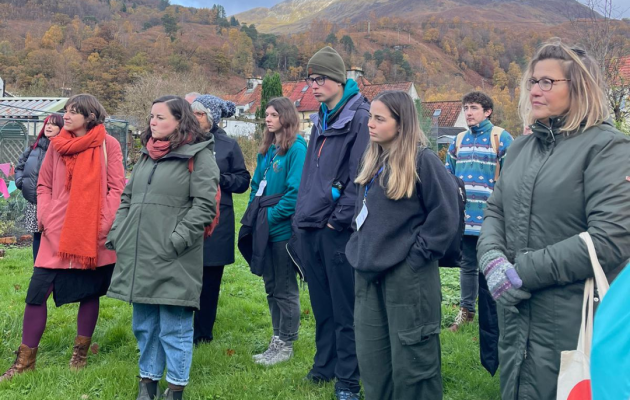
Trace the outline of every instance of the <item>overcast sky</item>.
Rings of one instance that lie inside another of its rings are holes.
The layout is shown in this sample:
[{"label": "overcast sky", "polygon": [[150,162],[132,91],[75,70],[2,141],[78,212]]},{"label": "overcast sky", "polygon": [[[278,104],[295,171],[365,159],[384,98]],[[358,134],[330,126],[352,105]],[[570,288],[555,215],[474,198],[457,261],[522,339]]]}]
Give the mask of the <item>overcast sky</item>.
[{"label": "overcast sky", "polygon": [[[227,15],[231,15],[257,7],[271,7],[283,0],[203,0],[171,0],[171,4],[178,4],[187,6],[200,8],[205,7],[212,7],[213,4],[219,4],[223,5],[226,11]],[[620,12],[624,12],[623,16],[629,18],[630,18],[630,0],[613,0],[613,3],[616,9]],[[587,0],[579,0],[584,2]]]}]

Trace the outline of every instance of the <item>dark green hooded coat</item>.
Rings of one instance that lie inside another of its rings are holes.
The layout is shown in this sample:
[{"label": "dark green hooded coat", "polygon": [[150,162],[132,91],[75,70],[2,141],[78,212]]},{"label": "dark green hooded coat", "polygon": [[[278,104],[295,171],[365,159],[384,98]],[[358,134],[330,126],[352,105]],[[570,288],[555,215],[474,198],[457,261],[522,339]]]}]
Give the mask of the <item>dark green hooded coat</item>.
[{"label": "dark green hooded coat", "polygon": [[563,135],[559,130],[561,121],[552,120],[552,129],[537,122],[532,135],[519,137],[510,147],[497,185],[488,203],[478,245],[478,257],[493,249],[502,251],[515,266],[525,289],[531,292],[532,298],[517,305],[518,314],[498,305],[500,333],[499,348],[502,400],[555,400],[561,350],[576,350],[580,323],[584,283],[593,273],[586,246],[577,235],[587,230],[591,235],[603,269],[608,273],[615,271],[630,255],[630,140],[607,123],[568,135]]},{"label": "dark green hooded coat", "polygon": [[[207,141],[191,145],[185,144],[156,161],[150,158],[146,149],[142,149],[143,155],[135,167],[122,196],[122,201],[108,238],[109,245],[117,251],[117,262],[107,296],[121,300],[137,303],[184,306],[198,308],[203,276],[203,228],[210,224],[216,213],[217,204],[215,198],[220,175],[213,152],[214,139]],[[191,174],[188,166],[190,157],[194,157],[194,167]]]}]

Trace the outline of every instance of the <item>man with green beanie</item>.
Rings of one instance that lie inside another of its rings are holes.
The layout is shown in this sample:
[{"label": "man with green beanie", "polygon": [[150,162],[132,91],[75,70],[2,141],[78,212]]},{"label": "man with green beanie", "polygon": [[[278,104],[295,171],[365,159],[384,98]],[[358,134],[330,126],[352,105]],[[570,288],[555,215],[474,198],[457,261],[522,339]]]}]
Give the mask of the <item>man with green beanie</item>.
[{"label": "man with green beanie", "polygon": [[354,322],[354,272],[345,255],[345,248],[351,233],[351,227],[357,190],[354,182],[362,156],[369,142],[368,123],[369,103],[359,91],[357,83],[351,79],[346,79],[345,65],[339,54],[329,46],[317,51],[308,64],[306,81],[321,104],[319,113],[311,115],[312,127],[294,218],[294,237],[290,244],[289,251],[303,268],[308,285],[312,307],[316,322],[316,352],[313,366],[306,378],[314,382],[336,380],[336,396],[338,400],[354,400],[359,398],[359,373],[355,347]]}]

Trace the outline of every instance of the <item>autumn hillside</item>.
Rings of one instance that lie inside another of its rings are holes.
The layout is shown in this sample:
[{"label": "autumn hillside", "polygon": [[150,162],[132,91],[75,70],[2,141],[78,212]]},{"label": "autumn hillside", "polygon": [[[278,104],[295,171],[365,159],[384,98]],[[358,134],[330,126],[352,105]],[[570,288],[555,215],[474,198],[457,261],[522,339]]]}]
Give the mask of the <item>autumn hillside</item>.
[{"label": "autumn hillside", "polygon": [[[166,93],[184,94],[189,91],[211,92],[219,94],[233,93],[244,87],[248,77],[264,75],[268,71],[279,72],[284,80],[302,80],[308,59],[322,46],[331,45],[339,51],[348,66],[363,68],[366,79],[373,83],[413,81],[423,100],[452,100],[469,90],[479,88],[491,92],[497,101],[496,121],[515,133],[521,130],[516,112],[517,88],[522,69],[539,44],[552,36],[571,37],[575,26],[561,18],[541,20],[539,16],[562,2],[575,6],[575,0],[523,1],[497,0],[491,4],[488,0],[419,0],[418,4],[436,4],[436,12],[423,14],[407,0],[382,0],[366,15],[356,18],[302,19],[303,29],[283,34],[263,33],[254,25],[239,20],[243,15],[227,17],[222,6],[199,9],[170,5],[168,0],[0,0],[0,75],[7,85],[7,91],[18,95],[57,96],[88,92],[95,94],[113,114],[143,120],[152,99]],[[411,18],[392,11],[395,4],[407,7]],[[628,23],[620,21],[620,34],[630,37]],[[319,3],[331,6],[344,4],[345,0],[328,0]],[[303,6],[320,4],[311,0],[299,0]],[[356,0],[357,4],[363,7],[364,0]],[[488,15],[494,16],[495,21],[486,19]]]},{"label": "autumn hillside", "polygon": [[254,23],[262,32],[293,33],[305,30],[313,20],[326,20],[335,23],[355,23],[381,17],[400,18],[417,21],[433,17],[448,20],[457,17],[473,22],[488,22],[510,24],[532,23],[532,21],[543,24],[556,24],[565,22],[568,16],[579,18],[588,16],[588,9],[576,0],[383,0],[379,1],[365,0],[285,0],[269,8],[257,8],[235,15],[238,19],[249,24]]}]

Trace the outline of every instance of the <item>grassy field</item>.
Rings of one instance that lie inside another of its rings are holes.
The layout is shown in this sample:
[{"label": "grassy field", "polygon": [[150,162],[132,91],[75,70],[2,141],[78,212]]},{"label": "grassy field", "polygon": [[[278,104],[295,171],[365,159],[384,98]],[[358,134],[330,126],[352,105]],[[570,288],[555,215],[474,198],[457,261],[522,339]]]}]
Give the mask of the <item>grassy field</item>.
[{"label": "grassy field", "polygon": [[[262,280],[252,274],[238,253],[236,263],[226,268],[223,281],[214,341],[196,348],[191,371],[191,382],[185,393],[186,399],[333,399],[334,384],[316,386],[302,380],[311,365],[314,352],[314,322],[306,286],[301,293],[301,321],[300,338],[295,344],[295,357],[286,363],[268,369],[252,362],[251,355],[265,350],[272,332]],[[48,302],[49,312],[48,325],[40,345],[36,371],[15,377],[12,381],[0,383],[0,399],[70,399],[74,400],[105,399],[135,399],[137,394],[137,356],[136,342],[131,330],[131,305],[103,297],[99,322],[93,340],[99,345],[98,354],[90,354],[87,369],[73,373],[67,367],[71,354],[72,341],[76,334],[77,305],[68,305],[56,309],[52,300]],[[498,377],[492,378],[479,364],[478,326],[475,322],[454,335],[445,328],[441,335],[442,349],[442,369],[445,399],[462,400],[485,400],[500,399]],[[12,364],[15,351],[20,343],[24,300],[32,270],[31,249],[8,248],[6,257],[0,261],[0,374]],[[443,328],[449,326],[456,314],[459,289],[458,271],[442,269],[443,305]],[[235,196],[236,217],[239,221],[247,200],[246,195]]]}]

